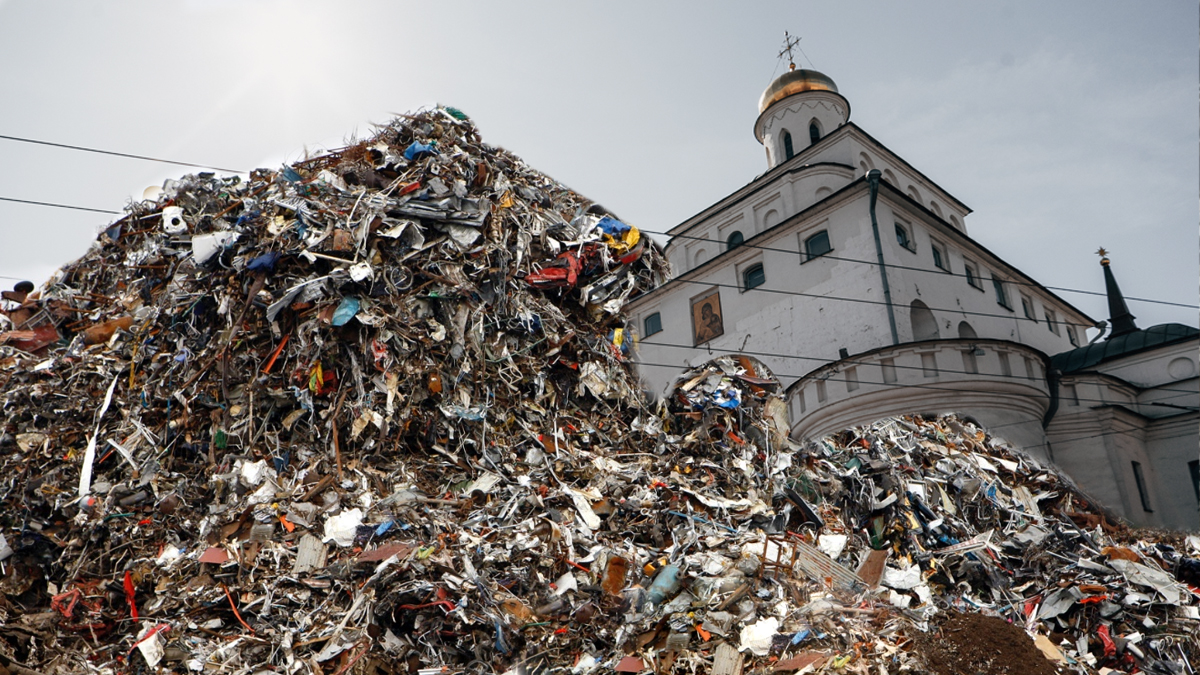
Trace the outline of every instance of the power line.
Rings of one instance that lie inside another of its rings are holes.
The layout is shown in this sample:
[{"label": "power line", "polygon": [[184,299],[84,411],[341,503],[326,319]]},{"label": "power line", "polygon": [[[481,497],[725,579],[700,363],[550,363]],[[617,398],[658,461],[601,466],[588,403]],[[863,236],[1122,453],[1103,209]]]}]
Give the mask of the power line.
[{"label": "power line", "polygon": [[[1025,282],[1013,280],[1004,280],[1003,283],[1019,286],[1036,287],[1059,291],[1098,296],[1107,296],[1104,292],[1043,285],[1033,282]],[[946,269],[935,269],[890,263],[883,263],[882,267],[955,277],[967,279],[966,274],[959,274]],[[683,234],[671,235],[666,232],[639,230],[644,233],[669,237],[693,240],[723,245],[728,243],[715,239]],[[741,243],[738,247],[777,252],[800,256],[804,255],[803,251],[746,243]],[[1193,309],[1200,309],[1200,305],[1196,305],[1159,300],[1125,296],[1126,300],[1175,306]],[[877,266],[881,264],[877,261],[841,257],[827,253],[818,257],[834,260]]]},{"label": "power line", "polygon": [[[248,173],[243,171],[187,162],[157,158],[141,155],[104,150],[73,145],[5,135],[0,135],[0,139],[22,142],[162,163],[197,168],[205,168],[232,173]],[[1020,286],[1037,287],[1058,291],[1097,296],[1106,296],[1103,292],[1052,286],[1044,286],[1035,282],[1024,282],[1007,279],[1004,283]],[[957,277],[966,278],[966,274],[960,274],[945,270],[934,270],[926,268],[888,263],[882,263],[883,267],[938,274],[946,274]],[[1192,309],[1200,309],[1200,305],[1195,305],[1168,301],[1126,296],[1125,300],[1182,307]],[[718,240],[683,234],[672,235],[666,232],[642,230],[643,233],[722,244],[726,243]],[[800,251],[752,244],[740,244],[749,248],[799,255],[804,253]],[[880,266],[878,261],[863,260],[824,254],[823,257],[834,260]],[[111,213],[117,212],[13,199],[6,200],[66,208]],[[1071,324],[1088,328],[1094,327],[1081,324]]]},{"label": "power line", "polygon": [[19,199],[0,196],[0,200],[18,203],[59,208],[101,213],[110,214],[120,214],[123,212],[117,211],[56,203]]},{"label": "power line", "polygon": [[[743,350],[726,352],[732,354],[742,354],[752,356],[813,361],[821,362],[818,367],[840,363],[856,366],[865,366],[880,365],[874,362],[848,359],[832,360],[821,357]],[[946,369],[939,366],[937,372],[942,373],[973,375],[984,375],[992,377],[1006,377],[1014,379],[1028,379],[1016,375],[990,374],[961,370]],[[659,342],[651,342],[643,339],[635,343],[639,346],[644,345],[657,346],[689,350],[698,350],[696,346]],[[1179,392],[1183,394],[1198,395],[1198,392],[1168,388],[1154,388],[1159,391]],[[915,366],[893,365],[897,370],[924,370],[923,366]],[[1102,399],[1086,399],[1080,398],[1076,400],[1106,403],[1110,402]],[[800,375],[776,373],[785,377],[803,377],[808,374]],[[696,367],[687,364],[678,367],[682,369]],[[665,367],[674,367],[663,364],[650,364]]]},{"label": "power line", "polygon": [[[1059,444],[1105,437],[1116,434],[1133,435],[1129,432],[1120,430],[1111,431],[1087,436],[1059,439],[1053,442]],[[1028,424],[1032,421],[1015,422],[984,426],[979,427],[984,431],[990,433],[994,430],[1019,425]],[[944,388],[925,385],[903,385],[896,383],[866,383],[887,386],[895,386],[928,389],[934,389],[957,392],[959,390],[949,390]],[[1030,446],[1011,446],[1015,449],[1022,451],[1037,449],[1042,449],[1044,445],[1032,445]],[[1047,437],[1045,445],[1052,448],[1052,441]],[[675,367],[664,364],[643,364],[664,367]],[[885,415],[882,419],[889,417],[894,417],[898,415]],[[1194,396],[1197,392],[1189,392]]]},{"label": "power line", "polygon": [[[859,386],[870,386],[887,387],[903,389],[907,388],[939,391],[959,394],[962,390],[945,386],[879,382],[859,381]],[[634,360],[637,365],[666,368],[677,370],[681,372],[697,366],[689,366],[685,364],[665,364]],[[1183,392],[1175,396],[1165,397],[1165,400],[1187,396],[1195,396],[1200,395],[1196,392],[1171,389],[1163,391]],[[1097,399],[1079,398],[1077,397],[1071,400],[1108,404],[1114,402]],[[1015,375],[986,375],[990,377],[996,377],[1017,380],[1026,380],[1030,379]],[[773,372],[774,377],[792,377],[799,378],[804,376],[795,374]],[[943,372],[955,372],[953,371],[939,371]],[[1044,397],[1049,398],[1049,394]]]},{"label": "power line", "polygon": [[[733,284],[725,284],[696,280],[676,278],[667,283],[686,283],[702,285],[708,287],[736,289],[740,292],[759,292],[813,298],[817,299],[875,305],[892,306],[897,306],[887,301],[814,294],[780,289],[774,289],[757,286],[748,290],[739,285]],[[972,316],[978,316],[1023,321],[1029,321],[1035,324],[1041,323],[1035,319],[1018,315],[1015,311],[1010,315],[1002,315],[993,313],[971,311],[960,308],[951,308],[929,307],[930,310]],[[1060,322],[1064,325],[1086,328],[1094,328],[1094,325],[1068,322],[1064,319]]]},{"label": "power line", "polygon": [[[759,286],[751,290],[770,293],[836,301],[880,305],[889,305],[885,301],[814,294],[778,289],[772,289]],[[1022,321],[1029,321],[1035,324],[1042,323],[1035,318],[1018,315],[1014,310],[1009,310],[1013,314],[1003,315],[994,313],[969,311],[959,308],[947,308],[929,307],[931,311],[938,311],[959,314]],[[119,215],[123,212],[57,203],[25,200],[0,196],[0,200],[35,205]],[[723,284],[677,278],[667,283],[688,283],[720,288],[729,288],[743,291],[741,286],[733,284]],[[1066,326],[1072,326],[1086,329],[1096,327],[1088,324],[1074,323],[1064,319],[1060,322]],[[849,261],[870,264],[879,264],[866,261],[843,259]],[[793,253],[797,252],[781,249],[767,249]],[[1162,301],[1148,301],[1166,304],[1178,304]],[[906,268],[927,271],[920,268]]]},{"label": "power line", "polygon": [[121,157],[196,168],[209,169],[231,173],[248,173],[245,171],[230,169],[208,165],[170,160],[134,154],[91,148],[68,144],[59,143],[6,135],[0,135],[0,139],[41,145]]}]

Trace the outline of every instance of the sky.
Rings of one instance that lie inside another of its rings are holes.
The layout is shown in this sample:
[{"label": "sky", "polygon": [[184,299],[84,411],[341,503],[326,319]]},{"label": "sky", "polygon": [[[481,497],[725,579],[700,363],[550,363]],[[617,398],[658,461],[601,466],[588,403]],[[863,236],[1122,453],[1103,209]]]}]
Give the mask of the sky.
[{"label": "sky", "polygon": [[[831,76],[853,108],[850,119],[974,210],[965,222],[970,236],[1045,285],[1095,291],[1105,288],[1095,249],[1106,247],[1125,295],[1192,306],[1129,302],[1140,327],[1171,321],[1197,326],[1200,171],[1197,99],[1200,10],[1195,0],[1147,3],[1103,1],[871,2],[430,2],[227,0],[80,1],[0,0],[0,134],[236,169],[272,168],[365,135],[392,115],[440,103],[460,107],[476,121],[486,141],[507,149],[643,230],[664,231],[757,177],[768,165],[752,131],[762,90],[786,68],[777,58],[785,30],[801,37],[798,64]],[[146,188],[196,170],[0,139],[0,197],[120,210]],[[113,216],[0,201],[0,288],[25,278],[41,283],[59,266],[81,255]],[[1059,292],[1096,320],[1109,317],[1103,297]]]}]

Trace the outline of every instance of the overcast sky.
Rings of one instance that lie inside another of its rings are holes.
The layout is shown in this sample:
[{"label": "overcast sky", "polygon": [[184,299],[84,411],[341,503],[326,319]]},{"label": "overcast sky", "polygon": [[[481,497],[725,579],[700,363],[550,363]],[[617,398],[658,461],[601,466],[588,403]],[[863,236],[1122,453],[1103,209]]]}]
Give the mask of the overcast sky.
[{"label": "overcast sky", "polygon": [[[1196,0],[1141,2],[619,2],[329,2],[198,0],[96,3],[0,0],[0,134],[241,169],[276,167],[321,147],[335,148],[394,114],[437,103],[455,105],[473,117],[487,141],[506,148],[642,229],[664,231],[754,178],[766,168],[764,151],[751,133],[761,92],[783,68],[776,58],[785,29],[802,37],[800,64],[829,74],[852,105],[851,119],[970,207],[969,235],[1046,285],[1103,291],[1095,250],[1105,245],[1126,295],[1196,305],[1198,271],[1198,8]],[[188,169],[0,140],[0,196],[120,210],[129,198]],[[0,275],[42,281],[57,267],[83,253],[108,215],[0,202]],[[1140,326],[1171,321],[1197,325],[1197,310],[1131,301]],[[1060,293],[1096,319],[1108,318],[1102,297]]]}]

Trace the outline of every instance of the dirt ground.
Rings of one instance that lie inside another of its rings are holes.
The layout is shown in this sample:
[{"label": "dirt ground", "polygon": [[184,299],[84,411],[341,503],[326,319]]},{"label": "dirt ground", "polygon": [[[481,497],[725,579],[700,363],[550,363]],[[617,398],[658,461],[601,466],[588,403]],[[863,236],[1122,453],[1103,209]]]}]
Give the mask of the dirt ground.
[{"label": "dirt ground", "polygon": [[916,652],[922,656],[931,672],[937,675],[1056,675],[1057,671],[1053,664],[1038,650],[1033,641],[1022,629],[1003,620],[978,614],[951,614],[949,619],[937,630],[916,639]]}]

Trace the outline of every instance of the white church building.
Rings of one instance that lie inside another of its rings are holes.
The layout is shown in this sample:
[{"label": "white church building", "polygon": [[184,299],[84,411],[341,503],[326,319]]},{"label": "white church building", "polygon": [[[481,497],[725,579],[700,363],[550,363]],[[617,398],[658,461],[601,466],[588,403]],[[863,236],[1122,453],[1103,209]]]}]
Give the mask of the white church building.
[{"label": "white church building", "polygon": [[1091,495],[1134,524],[1196,529],[1200,497],[1200,383],[1197,360],[1200,330],[1175,323],[1139,331],[1129,315],[1106,259],[1104,270],[1113,309],[1111,339],[1087,345],[1086,331],[1098,322],[968,236],[967,222],[971,209],[850,120],[850,105],[830,78],[814,70],[793,69],[776,79],[763,94],[753,132],[766,149],[768,171],[672,229],[665,249],[674,278],[627,305],[639,337],[636,359],[645,387],[661,397],[686,364],[696,365],[728,353],[754,357],[769,367],[784,386],[793,439],[807,439],[894,414],[952,411],[967,415],[1032,456],[1059,464]]}]

